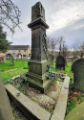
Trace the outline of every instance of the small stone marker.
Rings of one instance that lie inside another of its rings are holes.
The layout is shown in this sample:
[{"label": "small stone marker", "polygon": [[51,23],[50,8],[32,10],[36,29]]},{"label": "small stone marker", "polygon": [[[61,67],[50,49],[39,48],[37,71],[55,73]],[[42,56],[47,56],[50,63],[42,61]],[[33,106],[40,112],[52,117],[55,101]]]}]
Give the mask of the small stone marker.
[{"label": "small stone marker", "polygon": [[79,59],[73,63],[72,68],[73,74],[74,72],[74,88],[78,90],[80,90],[84,92],[84,59],[82,58],[83,59]]},{"label": "small stone marker", "polygon": [[3,85],[0,80],[0,120],[14,120],[11,107],[9,101],[7,94]]},{"label": "small stone marker", "polygon": [[62,55],[58,55],[60,56],[57,56],[56,63],[56,68],[61,70],[65,70],[66,61],[64,57]]}]

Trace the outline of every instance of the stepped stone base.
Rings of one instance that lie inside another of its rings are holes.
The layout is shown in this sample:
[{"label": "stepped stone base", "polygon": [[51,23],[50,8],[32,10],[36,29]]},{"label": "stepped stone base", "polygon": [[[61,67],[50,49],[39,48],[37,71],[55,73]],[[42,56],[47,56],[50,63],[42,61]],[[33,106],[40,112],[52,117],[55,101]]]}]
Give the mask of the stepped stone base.
[{"label": "stepped stone base", "polygon": [[[28,83],[29,81],[29,86],[33,87],[37,89],[42,93],[45,93],[48,89],[50,86],[52,82],[52,80],[43,80],[41,77],[41,76],[30,73],[28,73],[27,77]],[[45,75],[44,74],[44,76],[45,76]]]}]

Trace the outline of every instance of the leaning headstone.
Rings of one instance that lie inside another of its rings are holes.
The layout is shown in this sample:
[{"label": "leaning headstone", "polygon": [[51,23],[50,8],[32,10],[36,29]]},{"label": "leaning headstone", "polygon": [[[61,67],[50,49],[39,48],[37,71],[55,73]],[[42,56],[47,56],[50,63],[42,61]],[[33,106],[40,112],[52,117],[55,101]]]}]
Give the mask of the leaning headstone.
[{"label": "leaning headstone", "polygon": [[80,90],[84,92],[84,59],[78,59],[78,60],[74,62],[72,66],[72,70],[74,75],[74,88],[78,90]]},{"label": "leaning headstone", "polygon": [[32,20],[30,24],[27,26],[32,29],[32,52],[31,59],[29,63],[29,69],[28,78],[29,82],[32,86],[37,88],[43,92],[44,92],[45,88],[47,88],[48,84],[45,84],[47,71],[48,71],[47,68],[48,70],[47,65],[48,65],[47,58],[48,57],[47,53],[47,49],[46,34],[46,29],[48,29],[48,25],[46,24],[45,17],[45,12],[44,8],[40,2],[37,2],[32,8]]},{"label": "leaning headstone", "polygon": [[57,56],[56,61],[56,68],[60,70],[65,70],[66,61],[64,57],[62,55],[58,55],[60,56]]},{"label": "leaning headstone", "polygon": [[14,120],[11,107],[9,101],[7,94],[3,85],[0,80],[0,120]]}]

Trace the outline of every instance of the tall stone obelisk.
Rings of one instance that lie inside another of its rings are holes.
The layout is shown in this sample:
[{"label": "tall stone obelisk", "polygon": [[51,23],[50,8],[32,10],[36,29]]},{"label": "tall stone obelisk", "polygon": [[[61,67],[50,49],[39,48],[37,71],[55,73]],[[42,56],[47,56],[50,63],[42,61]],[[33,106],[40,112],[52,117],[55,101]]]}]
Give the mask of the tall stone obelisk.
[{"label": "tall stone obelisk", "polygon": [[30,28],[31,28],[32,34],[32,52],[31,59],[29,63],[29,69],[28,78],[29,84],[37,88],[43,92],[44,92],[47,87],[48,87],[49,83],[50,82],[46,80],[47,68],[48,63],[47,60],[47,51],[46,36],[46,29],[48,29],[48,25],[46,24],[45,17],[45,11],[41,3],[39,2],[37,2],[32,8],[32,19],[31,23],[27,26]]}]

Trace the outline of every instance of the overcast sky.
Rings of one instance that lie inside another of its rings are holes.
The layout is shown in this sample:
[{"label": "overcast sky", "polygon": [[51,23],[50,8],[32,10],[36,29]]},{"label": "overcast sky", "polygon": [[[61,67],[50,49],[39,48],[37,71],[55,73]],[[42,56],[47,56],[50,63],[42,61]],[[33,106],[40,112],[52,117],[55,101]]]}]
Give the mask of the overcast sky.
[{"label": "overcast sky", "polygon": [[[43,5],[45,9],[46,21],[49,26],[49,29],[47,31],[47,35],[52,37],[57,38],[61,36],[63,36],[66,41],[67,45],[71,47],[73,44],[78,43],[78,44],[83,41],[84,41],[84,0],[39,0]],[[13,0],[14,3],[18,6],[21,11],[21,22],[22,22],[21,26],[23,30],[24,31],[21,31],[17,28],[16,28],[14,36],[9,30],[7,36],[8,40],[12,41],[14,45],[15,44],[31,44],[31,31],[27,26],[27,24],[29,24],[31,20],[31,8],[34,4],[39,1],[37,0]]]}]

